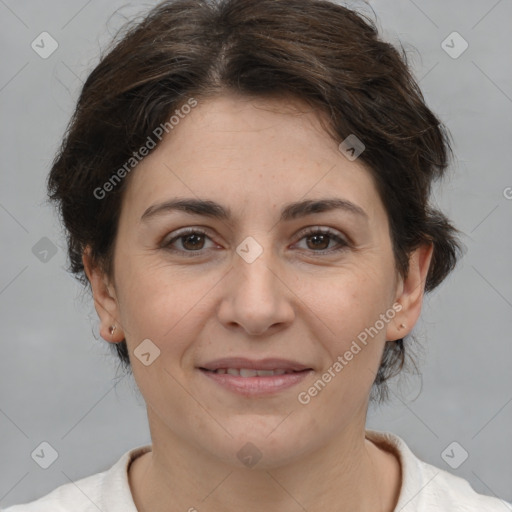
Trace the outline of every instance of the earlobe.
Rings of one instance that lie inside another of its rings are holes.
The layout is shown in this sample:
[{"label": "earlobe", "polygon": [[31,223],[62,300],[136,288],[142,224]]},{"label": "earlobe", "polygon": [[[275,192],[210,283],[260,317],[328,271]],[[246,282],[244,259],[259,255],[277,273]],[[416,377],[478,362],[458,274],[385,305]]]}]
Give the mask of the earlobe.
[{"label": "earlobe", "polygon": [[90,284],[96,311],[100,320],[100,334],[107,342],[118,343],[124,339],[123,331],[119,321],[119,309],[114,287],[110,283],[108,277],[92,260],[89,245],[83,252],[82,259],[85,271]]},{"label": "earlobe", "polygon": [[420,315],[425,289],[425,285],[434,249],[433,244],[424,244],[412,252],[409,258],[409,269],[406,277],[401,280],[397,292],[396,303],[400,304],[400,310],[396,315],[393,321],[388,324],[387,335],[387,341],[393,341],[402,338],[411,332]]}]

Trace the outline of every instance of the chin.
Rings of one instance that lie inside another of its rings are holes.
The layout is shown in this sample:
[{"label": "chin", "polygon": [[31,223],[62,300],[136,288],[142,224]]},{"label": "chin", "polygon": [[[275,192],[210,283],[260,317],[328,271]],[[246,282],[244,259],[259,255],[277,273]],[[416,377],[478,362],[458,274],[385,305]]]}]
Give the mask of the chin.
[{"label": "chin", "polygon": [[267,418],[268,421],[256,421],[252,415],[246,422],[238,422],[237,428],[226,426],[232,437],[225,435],[218,445],[212,450],[212,443],[205,448],[215,456],[229,466],[254,470],[269,470],[284,466],[293,462],[300,456],[315,450],[317,443],[308,439],[305,432],[301,433],[295,428],[290,432],[290,425],[284,425],[283,418]]}]

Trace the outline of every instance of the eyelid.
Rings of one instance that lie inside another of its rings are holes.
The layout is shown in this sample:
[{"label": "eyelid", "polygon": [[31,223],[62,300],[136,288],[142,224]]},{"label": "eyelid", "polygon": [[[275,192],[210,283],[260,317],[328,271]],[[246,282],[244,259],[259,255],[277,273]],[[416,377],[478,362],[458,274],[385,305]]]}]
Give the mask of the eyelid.
[{"label": "eyelid", "polygon": [[326,234],[338,237],[343,240],[348,244],[350,241],[348,237],[338,230],[335,229],[328,226],[315,225],[313,226],[309,226],[299,231],[296,236],[301,238],[309,234],[315,234],[317,233]]},{"label": "eyelid", "polygon": [[199,255],[204,253],[204,249],[196,251],[186,251],[172,248],[171,244],[184,237],[190,234],[199,234],[203,235],[208,238],[214,243],[216,243],[213,240],[209,230],[205,228],[197,226],[192,226],[190,227],[182,228],[172,232],[173,233],[167,233],[162,239],[158,245],[161,249],[165,249],[170,251],[193,256],[194,254]]},{"label": "eyelid", "polygon": [[338,248],[334,248],[315,251],[311,250],[309,251],[315,254],[324,254],[333,253],[353,246],[353,243],[350,238],[337,230],[326,226],[310,226],[300,231],[295,237],[299,239],[294,244],[296,244],[309,235],[322,234],[328,235],[333,240],[337,242],[339,246]]},{"label": "eyelid", "polygon": [[[330,249],[319,250],[303,249],[319,256],[338,252],[354,245],[349,237],[335,229],[327,226],[317,226],[309,226],[301,230],[295,235],[296,241],[292,247],[300,242],[308,236],[319,234],[328,235],[332,240],[336,242],[338,246]],[[184,254],[188,256],[202,256],[207,249],[200,249],[196,251],[189,251],[181,249],[175,249],[171,247],[171,244],[190,234],[199,234],[203,235],[213,243],[215,243],[208,228],[197,226],[189,226],[178,230],[166,235],[159,244],[159,247],[170,251],[176,253]]]},{"label": "eyelid", "polygon": [[188,234],[197,232],[202,234],[209,235],[210,231],[203,227],[199,226],[191,226],[187,227],[180,228],[171,232],[166,233],[166,234],[162,239],[161,243],[167,243],[175,239]]}]

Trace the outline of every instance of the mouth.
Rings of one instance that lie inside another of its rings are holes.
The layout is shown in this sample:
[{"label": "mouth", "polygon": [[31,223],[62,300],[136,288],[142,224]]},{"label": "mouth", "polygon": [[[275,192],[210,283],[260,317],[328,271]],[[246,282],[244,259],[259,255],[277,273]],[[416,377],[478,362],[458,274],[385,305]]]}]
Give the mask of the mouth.
[{"label": "mouth", "polygon": [[218,360],[197,368],[205,376],[226,390],[246,396],[274,395],[296,385],[313,372],[312,368],[293,361],[270,359],[259,361],[253,361],[243,358],[231,358],[223,360]]},{"label": "mouth", "polygon": [[238,368],[219,368],[215,370],[211,370],[204,368],[199,369],[209,372],[217,374],[223,374],[234,375],[239,376],[243,378],[254,377],[265,377],[277,375],[281,375],[299,373],[306,371],[308,371],[308,369],[298,371],[282,369],[274,369],[268,370],[260,369]]}]

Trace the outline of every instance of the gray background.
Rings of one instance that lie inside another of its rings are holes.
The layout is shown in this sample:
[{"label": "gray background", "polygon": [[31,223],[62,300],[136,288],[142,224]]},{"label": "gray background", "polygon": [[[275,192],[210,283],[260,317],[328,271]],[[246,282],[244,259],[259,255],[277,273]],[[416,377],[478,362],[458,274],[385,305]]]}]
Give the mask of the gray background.
[{"label": "gray background", "polygon": [[[45,202],[45,178],[83,81],[97,60],[99,51],[126,18],[157,2],[44,1],[0,0],[1,46],[0,104],[1,114],[1,164],[0,213],[2,248],[0,275],[1,348],[0,369],[0,507],[35,499],[62,484],[109,468],[125,450],[150,442],[143,401],[130,377],[123,377],[99,333],[92,303],[66,271],[64,239],[55,214]],[[403,41],[428,103],[452,131],[456,156],[451,177],[434,196],[463,233],[468,252],[450,279],[426,301],[423,316],[415,332],[424,351],[420,359],[423,374],[395,384],[390,404],[370,409],[368,427],[390,431],[402,436],[421,459],[468,479],[477,491],[512,501],[512,343],[511,215],[512,177],[510,169],[511,116],[512,112],[511,1],[382,0],[372,3],[387,41]],[[45,471],[32,460],[31,453],[44,440],[59,452],[56,462]],[[458,469],[451,469],[441,457],[442,451],[455,440],[470,454]],[[31,42],[45,30],[60,44],[51,56],[43,60],[31,47]],[[455,30],[470,44],[464,53],[454,60],[442,49],[441,42]],[[45,262],[37,244],[46,236],[58,251]]]}]

